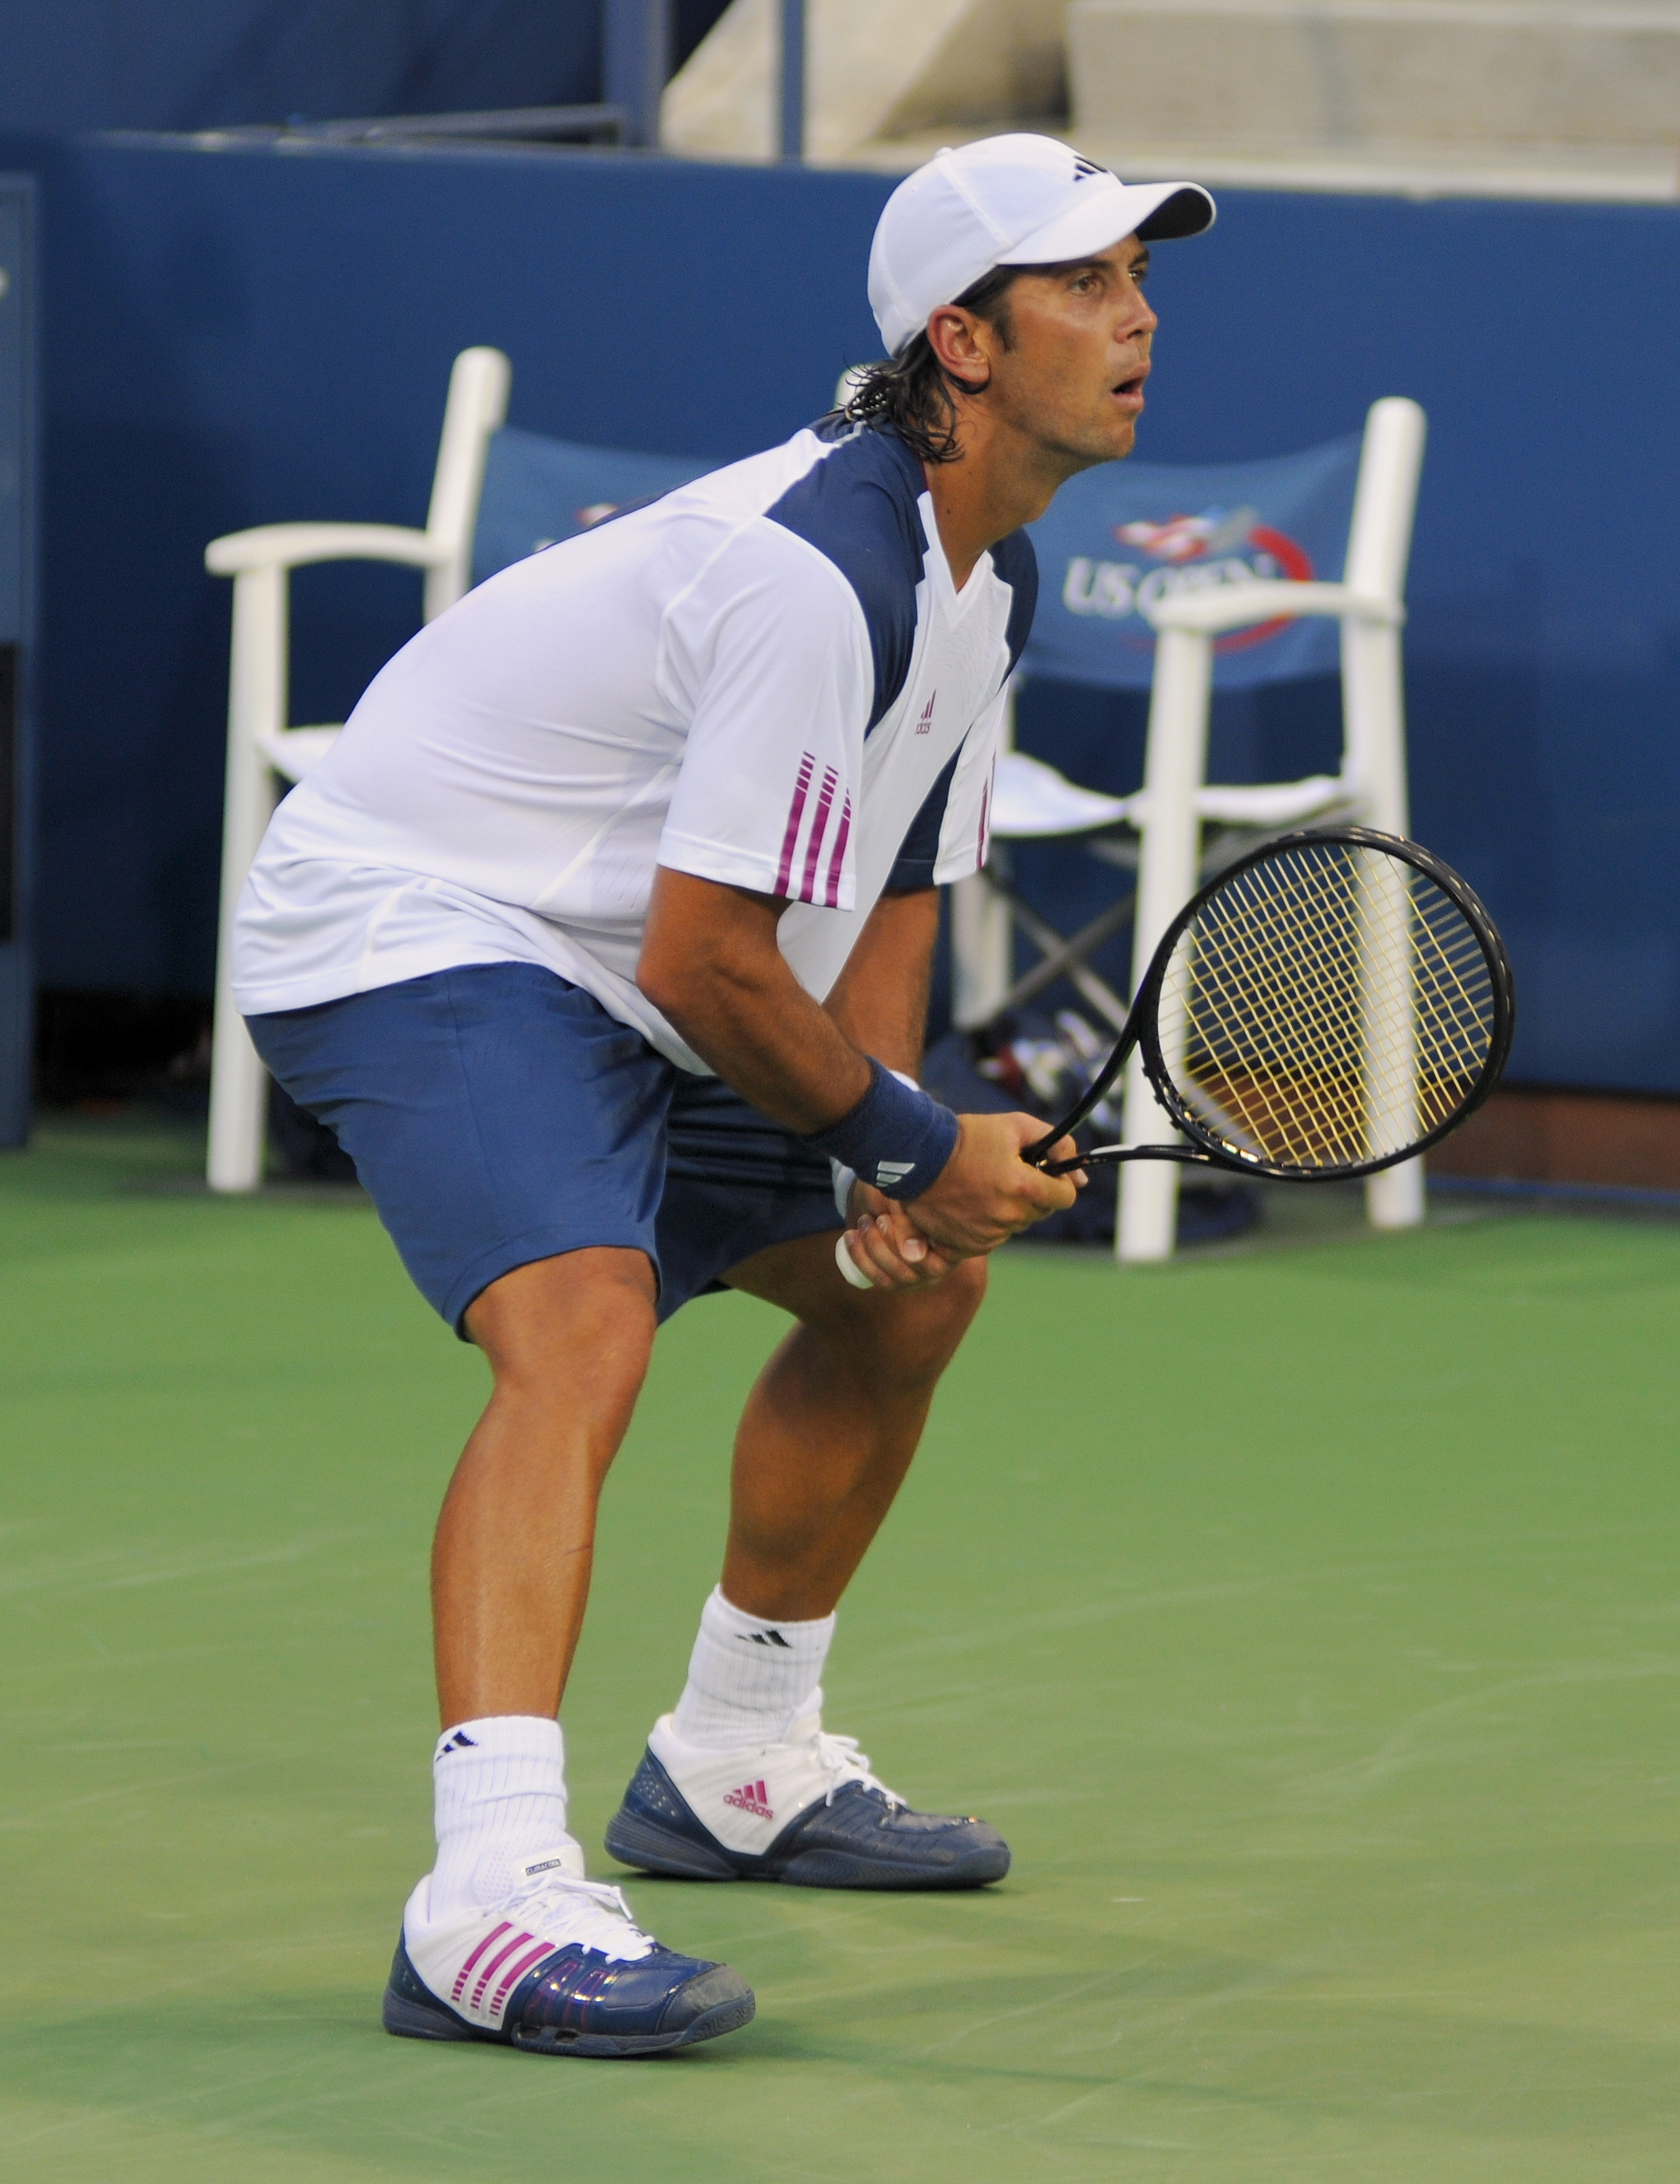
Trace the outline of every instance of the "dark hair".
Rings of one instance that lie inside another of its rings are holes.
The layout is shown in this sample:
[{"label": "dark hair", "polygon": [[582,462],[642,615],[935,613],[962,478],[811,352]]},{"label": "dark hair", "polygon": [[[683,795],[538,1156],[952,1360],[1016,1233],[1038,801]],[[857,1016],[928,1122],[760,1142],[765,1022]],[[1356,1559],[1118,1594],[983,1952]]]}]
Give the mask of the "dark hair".
[{"label": "dark hair", "polygon": [[[925,461],[941,465],[959,459],[953,388],[974,395],[985,390],[954,377],[939,362],[924,331],[915,336],[895,357],[871,366],[839,414],[854,422],[888,426]],[[1024,273],[1049,271],[1050,267],[997,266],[954,300],[958,306],[972,312],[995,328],[1005,348],[1011,347],[1012,332],[1006,298],[1015,279]]]}]

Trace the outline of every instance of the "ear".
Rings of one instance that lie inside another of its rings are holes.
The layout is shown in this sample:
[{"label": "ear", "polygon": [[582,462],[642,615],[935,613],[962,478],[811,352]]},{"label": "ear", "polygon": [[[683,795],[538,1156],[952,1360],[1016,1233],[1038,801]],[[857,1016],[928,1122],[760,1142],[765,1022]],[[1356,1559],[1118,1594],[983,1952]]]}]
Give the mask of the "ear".
[{"label": "ear", "polygon": [[938,363],[955,379],[978,393],[989,384],[999,342],[994,327],[971,312],[954,304],[942,307],[931,315],[926,330],[928,342]]}]

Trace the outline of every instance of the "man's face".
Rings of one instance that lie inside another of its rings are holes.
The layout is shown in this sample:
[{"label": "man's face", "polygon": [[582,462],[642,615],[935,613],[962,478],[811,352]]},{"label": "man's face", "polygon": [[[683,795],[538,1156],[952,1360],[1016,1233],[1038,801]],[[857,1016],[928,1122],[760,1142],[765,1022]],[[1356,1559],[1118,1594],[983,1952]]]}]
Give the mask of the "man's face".
[{"label": "man's face", "polygon": [[1131,454],[1143,403],[1143,384],[1150,368],[1151,338],[1158,321],[1141,292],[1150,254],[1134,235],[1088,261],[1048,274],[1024,274],[1008,291],[1010,347],[993,340],[987,410],[1038,445],[1066,474]]}]

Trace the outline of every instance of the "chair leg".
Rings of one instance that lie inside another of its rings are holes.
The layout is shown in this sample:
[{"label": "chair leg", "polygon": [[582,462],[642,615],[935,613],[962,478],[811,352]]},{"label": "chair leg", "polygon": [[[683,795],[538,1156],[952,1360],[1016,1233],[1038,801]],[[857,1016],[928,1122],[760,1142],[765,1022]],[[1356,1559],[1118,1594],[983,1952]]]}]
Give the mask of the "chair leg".
[{"label": "chair leg", "polygon": [[221,1192],[249,1192],[261,1183],[264,1144],[266,1073],[231,997],[219,990],[212,1048],[212,1089],[207,1178],[212,1190]]},{"label": "chair leg", "polygon": [[1421,1224],[1427,1213],[1423,1161],[1419,1158],[1405,1162],[1368,1178],[1366,1186],[1366,1215],[1371,1225],[1380,1229],[1399,1228]]},{"label": "chair leg", "polygon": [[221,873],[220,926],[213,1046],[207,1182],[217,1192],[243,1192],[258,1189],[262,1177],[266,1077],[232,997],[231,938],[234,916],[247,875],[274,808],[274,781],[257,738],[283,727],[286,710],[286,577],[281,570],[261,569],[241,573],[235,584]]},{"label": "chair leg", "polygon": [[[1362,788],[1369,822],[1387,832],[1405,835],[1409,826],[1401,644],[1399,630],[1390,626],[1349,621],[1342,632],[1343,699],[1347,719],[1348,770]],[[1399,1228],[1421,1224],[1427,1216],[1423,1162],[1411,1161],[1369,1178],[1365,1190],[1369,1224],[1380,1228]]]},{"label": "chair leg", "polygon": [[[1194,800],[1204,776],[1211,673],[1211,639],[1196,632],[1167,629],[1158,638],[1149,730],[1134,944],[1133,993],[1138,991],[1159,939],[1199,884],[1199,828]],[[1136,1162],[1122,1167],[1115,1254],[1123,1264],[1161,1261],[1171,1256],[1174,1246],[1178,1176],[1173,1163]],[[1149,1087],[1139,1058],[1134,1055],[1126,1078],[1123,1131],[1126,1143],[1171,1142],[1175,1135]]]}]

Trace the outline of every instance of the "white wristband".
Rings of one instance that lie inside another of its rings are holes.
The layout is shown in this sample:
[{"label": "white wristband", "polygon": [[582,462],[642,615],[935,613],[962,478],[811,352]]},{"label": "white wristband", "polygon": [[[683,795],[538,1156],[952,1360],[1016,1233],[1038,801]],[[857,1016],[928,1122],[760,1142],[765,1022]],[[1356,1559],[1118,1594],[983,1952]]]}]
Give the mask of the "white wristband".
[{"label": "white wristband", "polygon": [[860,1269],[852,1257],[847,1245],[844,1233],[836,1237],[835,1255],[837,1266],[848,1283],[859,1290],[872,1290],[875,1285],[868,1275]]}]

